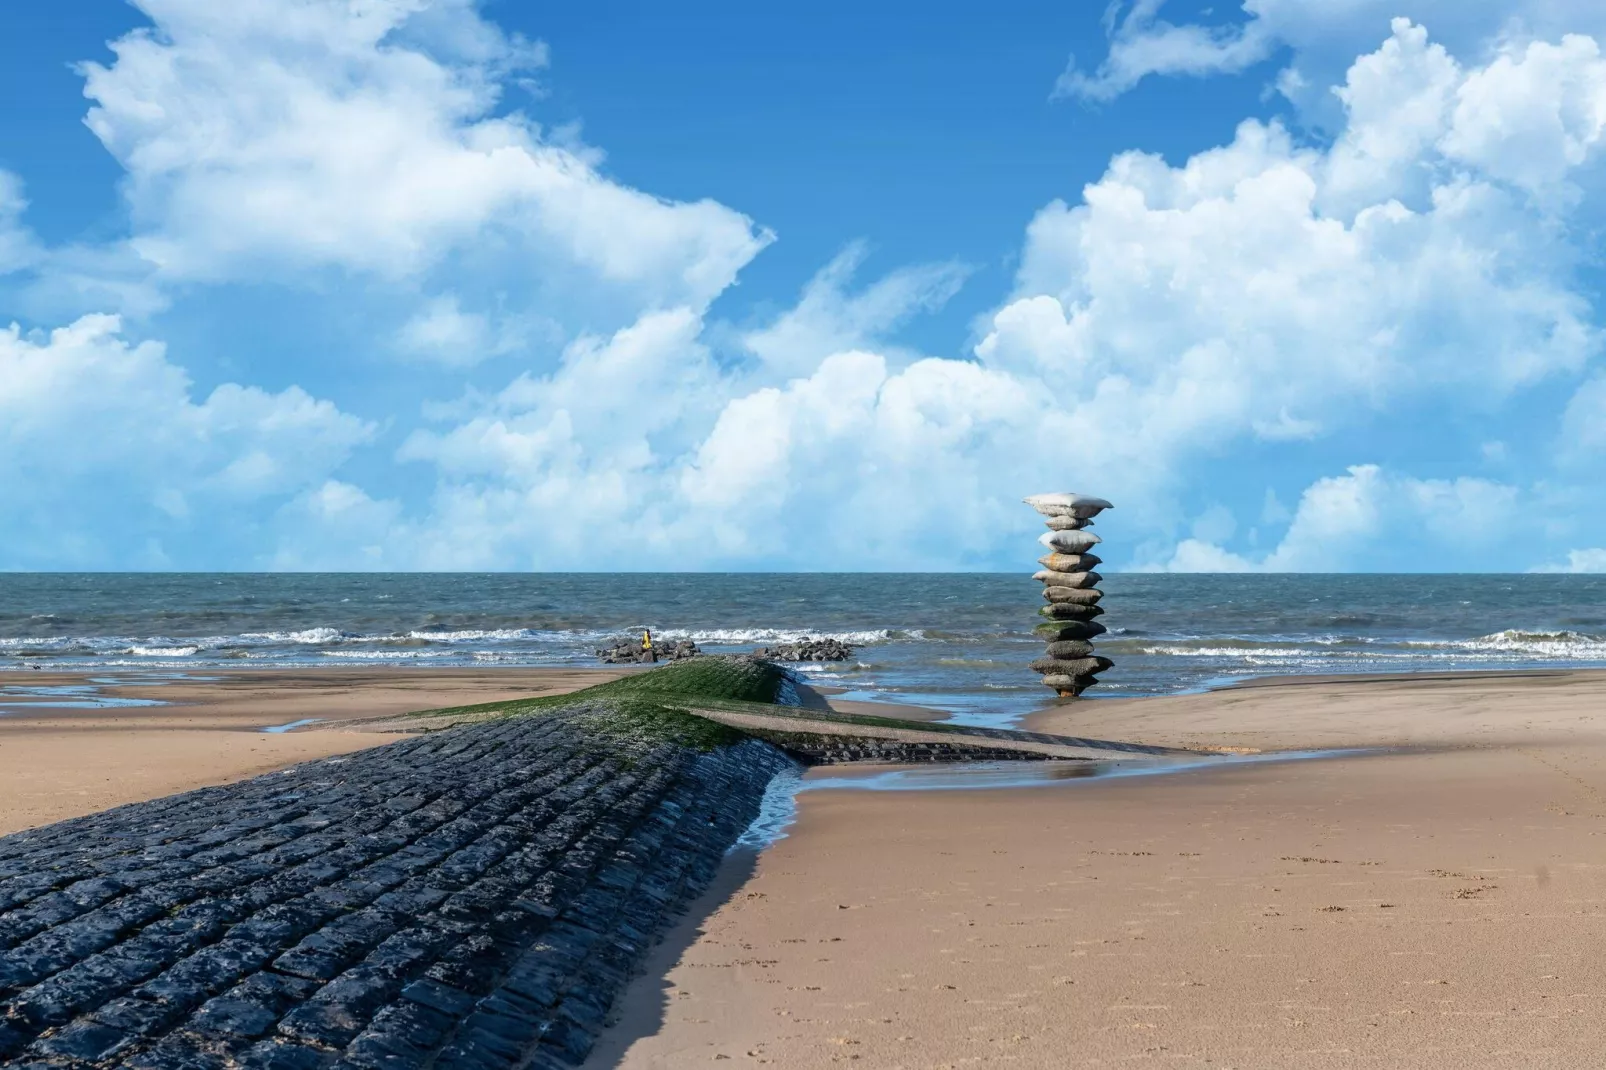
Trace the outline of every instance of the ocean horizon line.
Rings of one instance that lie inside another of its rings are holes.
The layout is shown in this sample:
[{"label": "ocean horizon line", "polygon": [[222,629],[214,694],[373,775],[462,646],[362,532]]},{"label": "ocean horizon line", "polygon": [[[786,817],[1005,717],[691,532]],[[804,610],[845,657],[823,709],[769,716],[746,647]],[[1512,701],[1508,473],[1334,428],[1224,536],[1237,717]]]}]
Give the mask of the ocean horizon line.
[{"label": "ocean horizon line", "polygon": [[[254,577],[295,576],[364,577],[387,576],[423,577],[436,576],[520,576],[591,577],[612,575],[633,576],[700,576],[723,577],[801,576],[1004,576],[1029,575],[1038,567],[1035,563],[1015,569],[895,570],[885,569],[782,569],[694,570],[579,569],[524,570],[506,569],[470,570],[252,570],[238,569],[94,570],[37,570],[0,567],[0,576],[72,577],[201,576]],[[1510,571],[1214,571],[1188,571],[1098,568],[1103,576],[1148,576],[1270,578],[1281,577],[1569,577],[1582,578],[1606,576],[1602,573],[1546,570]]]}]

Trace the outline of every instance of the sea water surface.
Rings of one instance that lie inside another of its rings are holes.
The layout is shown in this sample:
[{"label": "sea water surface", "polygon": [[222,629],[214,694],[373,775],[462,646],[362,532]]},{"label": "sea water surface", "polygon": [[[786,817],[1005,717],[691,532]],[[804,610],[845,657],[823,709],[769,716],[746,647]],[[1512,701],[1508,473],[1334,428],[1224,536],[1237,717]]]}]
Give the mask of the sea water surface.
[{"label": "sea water surface", "polygon": [[[1010,724],[1051,698],[1025,666],[1042,648],[1033,634],[1041,588],[1025,574],[0,574],[0,667],[164,673],[217,669],[366,664],[405,667],[595,665],[595,650],[611,639],[649,627],[660,638],[691,638],[709,652],[733,652],[804,636],[834,636],[856,647],[853,661],[800,667],[818,682],[847,688],[850,697],[935,706],[970,724]],[[1271,674],[1606,666],[1606,576],[1520,575],[1114,575],[1102,583],[1108,631],[1095,645],[1116,663],[1088,698],[1176,693]]]}]

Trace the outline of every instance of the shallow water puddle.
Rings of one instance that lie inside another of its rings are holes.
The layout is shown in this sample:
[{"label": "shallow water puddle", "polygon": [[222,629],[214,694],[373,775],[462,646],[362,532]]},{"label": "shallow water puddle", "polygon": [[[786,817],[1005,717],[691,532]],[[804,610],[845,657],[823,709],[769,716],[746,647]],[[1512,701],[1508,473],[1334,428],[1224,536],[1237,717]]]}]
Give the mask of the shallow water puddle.
[{"label": "shallow water puddle", "polygon": [[164,673],[138,673],[134,675],[116,676],[88,677],[88,683],[104,686],[157,686],[175,682],[215,682],[223,678],[218,676],[200,675],[183,672],[168,672]]},{"label": "shallow water puddle", "polygon": [[838,789],[884,791],[969,790],[1043,786],[1073,780],[1161,775],[1199,769],[1357,755],[1372,751],[1333,749],[1323,750],[1274,752],[1262,754],[1190,756],[1175,758],[1093,761],[1080,760],[956,762],[857,771],[841,766],[814,771],[821,774],[804,777],[801,790]]},{"label": "shallow water puddle", "polygon": [[101,694],[98,686],[87,685],[21,686],[0,686],[0,709],[16,712],[39,708],[68,709],[94,709],[148,707],[166,705],[163,701],[148,699],[115,697]]},{"label": "shallow water puddle", "polygon": [[1378,754],[1378,749],[1329,749],[1244,755],[1187,756],[1176,759],[1005,761],[937,763],[890,768],[883,766],[857,771],[845,766],[820,767],[807,771],[799,770],[776,775],[762,798],[759,813],[730,850],[760,850],[784,838],[797,816],[797,795],[810,790],[919,791],[977,790],[1037,787],[1091,780],[1162,775],[1202,769]]},{"label": "shallow water puddle", "polygon": [[321,722],[323,718],[307,718],[280,725],[261,728],[260,732],[268,734],[282,734],[293,730],[297,728]]}]

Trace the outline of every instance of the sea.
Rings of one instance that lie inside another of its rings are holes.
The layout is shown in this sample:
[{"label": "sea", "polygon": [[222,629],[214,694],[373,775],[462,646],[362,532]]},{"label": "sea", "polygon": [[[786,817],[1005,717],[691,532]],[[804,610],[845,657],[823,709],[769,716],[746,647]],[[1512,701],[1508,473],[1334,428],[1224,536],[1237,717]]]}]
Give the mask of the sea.
[{"label": "sea", "polygon": [[[614,639],[649,629],[660,639],[691,639],[707,652],[740,652],[803,637],[835,637],[854,647],[848,662],[799,665],[797,671],[854,699],[935,706],[960,723],[1008,726],[1053,700],[1026,666],[1042,649],[1033,633],[1041,588],[1024,574],[0,574],[0,669],[88,670],[125,676],[201,675],[220,669],[369,665],[415,668],[599,665],[596,651]],[[1606,667],[1606,575],[1199,575],[1111,574],[1103,581],[1106,633],[1095,645],[1116,664],[1085,697],[1090,701],[1191,692],[1270,675]]]}]

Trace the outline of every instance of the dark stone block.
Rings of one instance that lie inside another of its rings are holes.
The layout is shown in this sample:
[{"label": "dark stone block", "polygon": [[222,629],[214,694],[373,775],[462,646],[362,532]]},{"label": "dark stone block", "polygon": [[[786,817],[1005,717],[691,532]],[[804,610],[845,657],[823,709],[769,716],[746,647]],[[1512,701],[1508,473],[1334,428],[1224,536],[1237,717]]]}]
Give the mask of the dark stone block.
[{"label": "dark stone block", "polygon": [[390,977],[379,971],[364,967],[359,967],[345,973],[319,991],[315,997],[288,1013],[279,1025],[279,1032],[288,1037],[332,1047],[344,1047],[361,1031],[375,1012],[389,1000],[400,986]]},{"label": "dark stone block", "polygon": [[275,1039],[261,1042],[249,1048],[236,1057],[235,1064],[240,1070],[321,1070],[334,1064],[336,1060],[335,1056],[307,1046]]},{"label": "dark stone block", "polygon": [[224,1055],[201,1048],[192,1038],[176,1035],[172,1035],[164,1039],[153,1048],[129,1058],[123,1064],[131,1070],[224,1070],[227,1064]]},{"label": "dark stone block", "polygon": [[268,1034],[279,1021],[280,1011],[275,1002],[242,998],[231,994],[211,999],[203,1004],[190,1020],[190,1027],[200,1033],[236,1039],[255,1039]]},{"label": "dark stone block", "polygon": [[[476,1024],[467,1028],[440,1054],[435,1064],[438,1070],[493,1070],[497,1068],[510,1068],[519,1066],[533,1042],[533,1036],[529,1042]],[[527,1033],[530,1027],[521,1024],[517,1031]]]},{"label": "dark stone block", "polygon": [[31,1034],[25,1033],[6,1022],[0,1021],[0,1060],[8,1059],[22,1050],[30,1040]]},{"label": "dark stone block", "polygon": [[405,999],[388,1007],[377,1016],[366,1031],[355,1039],[346,1051],[346,1060],[357,1066],[410,1067],[424,1065],[450,1036],[461,1016],[444,1012]]},{"label": "dark stone block", "polygon": [[177,1020],[184,1008],[134,997],[125,997],[108,1002],[93,1012],[93,1019],[125,1032],[142,1036],[156,1035]]},{"label": "dark stone block", "polygon": [[41,1054],[94,1062],[102,1060],[119,1048],[131,1044],[131,1038],[121,1030],[90,1020],[72,1023],[51,1036],[36,1042],[35,1049]]},{"label": "dark stone block", "polygon": [[460,1017],[468,1014],[479,1000],[473,995],[426,977],[415,981],[405,987],[400,994],[406,999],[453,1017]]}]

